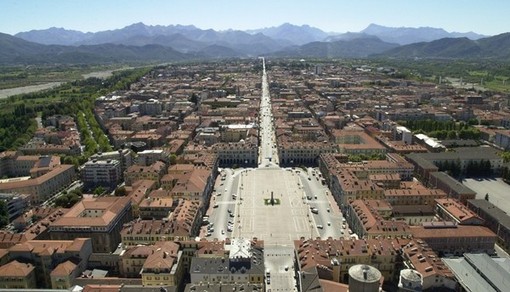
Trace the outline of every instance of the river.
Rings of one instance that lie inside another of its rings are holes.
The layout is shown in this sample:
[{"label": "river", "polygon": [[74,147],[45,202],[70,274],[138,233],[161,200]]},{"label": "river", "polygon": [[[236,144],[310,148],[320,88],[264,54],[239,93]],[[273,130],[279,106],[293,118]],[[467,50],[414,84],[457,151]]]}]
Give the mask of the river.
[{"label": "river", "polygon": [[52,82],[48,83],[36,85],[33,85],[20,87],[5,89],[0,90],[0,99],[6,98],[11,96],[39,91],[52,88],[60,85],[64,82]]}]

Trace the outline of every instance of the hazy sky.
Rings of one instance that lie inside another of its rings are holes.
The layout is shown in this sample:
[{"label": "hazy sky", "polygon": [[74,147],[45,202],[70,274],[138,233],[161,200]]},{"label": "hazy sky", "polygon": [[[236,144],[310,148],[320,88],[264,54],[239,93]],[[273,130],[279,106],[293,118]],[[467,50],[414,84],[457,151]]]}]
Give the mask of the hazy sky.
[{"label": "hazy sky", "polygon": [[237,29],[241,30],[276,26],[286,22],[298,25],[308,24],[329,32],[360,31],[371,23],[394,27],[405,26],[412,27],[427,26],[444,28],[448,31],[466,32],[471,31],[489,35],[493,35],[510,31],[510,1],[502,0],[323,0],[153,0],[0,0],[0,32],[11,34],[34,29],[45,29],[51,27],[62,27],[87,32],[121,28],[136,22],[142,22],[148,25],[192,24],[203,29],[212,28],[216,30]]}]

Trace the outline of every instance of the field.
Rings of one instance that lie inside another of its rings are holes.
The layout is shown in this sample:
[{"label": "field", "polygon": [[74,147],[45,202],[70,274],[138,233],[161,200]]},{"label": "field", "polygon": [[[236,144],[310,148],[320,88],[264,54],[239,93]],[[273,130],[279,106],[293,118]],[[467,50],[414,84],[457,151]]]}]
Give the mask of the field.
[{"label": "field", "polygon": [[62,83],[92,77],[103,78],[111,76],[112,71],[126,67],[121,64],[117,65],[75,65],[37,66],[29,66],[23,67],[19,66],[5,67],[0,67],[0,90],[13,88],[47,84],[49,83],[58,82]]}]

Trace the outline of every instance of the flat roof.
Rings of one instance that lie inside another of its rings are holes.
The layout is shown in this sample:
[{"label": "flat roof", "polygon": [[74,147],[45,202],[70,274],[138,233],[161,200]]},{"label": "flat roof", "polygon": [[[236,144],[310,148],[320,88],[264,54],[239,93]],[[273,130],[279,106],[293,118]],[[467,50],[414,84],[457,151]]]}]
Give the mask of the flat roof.
[{"label": "flat roof", "polygon": [[[483,199],[471,199],[473,200],[468,200],[468,204],[470,204],[475,207],[481,209],[486,213],[493,218],[503,226],[508,229],[510,229],[510,216],[505,212],[503,210],[496,206],[492,203]],[[475,213],[477,213],[478,214],[479,213],[475,211]]]},{"label": "flat roof", "polygon": [[492,258],[486,254],[482,253],[478,254],[472,254],[466,253],[463,258],[443,258],[442,260],[454,274],[459,281],[459,283],[469,291],[510,291],[510,282],[507,280],[510,275],[510,260],[501,258],[502,259]]},{"label": "flat roof", "polygon": [[449,188],[460,194],[472,194],[476,195],[476,192],[462,184],[462,183],[456,180],[449,175],[445,172],[431,172],[430,175],[441,181],[446,184]]},{"label": "flat roof", "polygon": [[478,291],[493,292],[497,292],[481,275],[477,273],[475,269],[463,258],[443,258],[442,260],[446,265],[453,273],[461,286],[465,287],[469,291]]}]

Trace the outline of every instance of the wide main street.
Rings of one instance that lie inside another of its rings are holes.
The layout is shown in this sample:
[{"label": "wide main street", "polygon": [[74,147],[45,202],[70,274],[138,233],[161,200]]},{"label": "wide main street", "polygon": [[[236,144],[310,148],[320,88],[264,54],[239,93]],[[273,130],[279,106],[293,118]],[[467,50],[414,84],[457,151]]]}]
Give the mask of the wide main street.
[{"label": "wide main street", "polygon": [[261,58],[263,63],[262,88],[259,117],[259,156],[257,168],[239,169],[222,169],[215,186],[210,209],[208,213],[212,228],[208,227],[210,237],[222,240],[226,238],[256,238],[264,241],[265,267],[270,276],[266,278],[266,288],[278,291],[294,291],[298,289],[295,279],[295,269],[293,241],[302,238],[331,238],[349,237],[348,227],[343,225],[340,211],[326,186],[322,185],[322,178],[319,171],[313,168],[280,168],[272,112],[268,80],[265,64],[265,59]]}]

